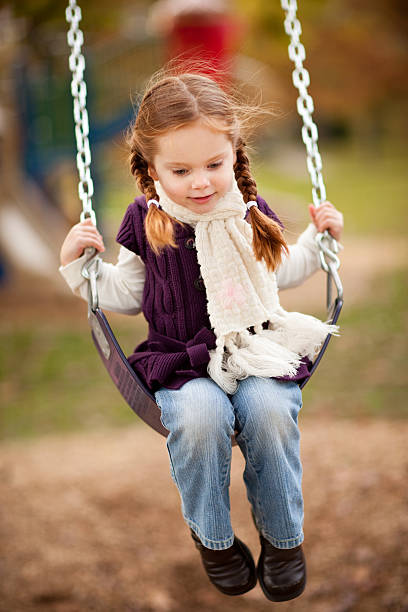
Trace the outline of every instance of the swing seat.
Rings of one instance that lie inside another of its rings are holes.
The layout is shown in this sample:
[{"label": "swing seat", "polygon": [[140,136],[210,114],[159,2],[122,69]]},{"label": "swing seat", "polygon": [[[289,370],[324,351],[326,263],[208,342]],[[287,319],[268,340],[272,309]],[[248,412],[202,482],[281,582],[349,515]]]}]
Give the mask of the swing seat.
[{"label": "swing seat", "polygon": [[[169,434],[168,430],[164,427],[160,419],[161,413],[152,393],[147,389],[129,363],[120,346],[102,310],[97,307],[93,309],[89,308],[88,316],[93,340],[106,369],[121,394],[132,410],[148,425],[165,437]],[[337,297],[334,302],[332,313],[330,320],[333,325],[337,322],[343,305],[342,297]],[[326,338],[310,370],[311,376],[318,366],[331,338],[330,333]],[[299,385],[301,389],[305,386],[310,377],[303,380]],[[232,445],[236,444],[235,435],[232,439]]]},{"label": "swing seat", "polygon": [[[310,376],[302,381],[299,385],[301,390],[307,383],[317,368],[326,350],[332,335],[328,334],[319,352],[310,369]],[[333,304],[332,311],[331,315],[329,319],[330,324],[336,325],[343,305],[343,298],[339,295],[335,299]]]},{"label": "swing seat", "polygon": [[160,418],[161,414],[154,397],[142,383],[136,373],[131,367],[115,337],[113,332],[102,310],[98,308],[89,311],[89,320],[93,340],[105,367],[119,391],[134,412],[147,424],[159,433],[167,437],[168,431],[161,422]]}]

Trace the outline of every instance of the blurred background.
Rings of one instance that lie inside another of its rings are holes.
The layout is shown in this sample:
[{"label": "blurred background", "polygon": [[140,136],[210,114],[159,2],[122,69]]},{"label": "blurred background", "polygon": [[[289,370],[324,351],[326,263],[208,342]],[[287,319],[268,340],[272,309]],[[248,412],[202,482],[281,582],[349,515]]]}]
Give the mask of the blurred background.
[{"label": "blurred background", "polygon": [[[178,574],[160,566],[166,539],[164,531],[155,532],[163,517],[151,502],[158,495],[151,478],[163,479],[165,516],[178,517],[178,503],[168,476],[163,440],[138,422],[105,373],[89,335],[85,304],[72,296],[58,273],[60,245],[69,228],[80,218],[64,2],[52,0],[0,2],[0,436],[0,467],[10,510],[1,524],[7,545],[1,609],[112,610],[214,610],[231,604],[208,590],[198,565],[195,589],[186,590],[183,577],[194,555],[180,522],[180,547],[185,557]],[[309,533],[332,533],[331,553],[318,547],[314,561],[316,581],[304,599],[287,605],[293,610],[408,610],[406,585],[408,537],[406,482],[408,463],[404,440],[407,434],[407,189],[408,11],[403,0],[310,0],[298,4],[309,74],[328,198],[345,214],[341,273],[346,301],[341,317],[342,337],[333,340],[317,373],[305,389],[302,421],[308,479]],[[137,99],[150,75],[172,57],[203,58],[223,73],[224,84],[274,109],[276,115],[254,135],[251,157],[259,191],[286,224],[288,242],[293,242],[309,221],[307,210],[311,192],[293,85],[282,11],[279,0],[210,0],[203,5],[195,0],[117,0],[81,1],[93,175],[95,190],[93,203],[108,249],[105,259],[114,261],[117,253],[114,237],[126,207],[138,193],[128,167],[125,132],[137,108]],[[135,552],[118,525],[135,519],[131,509],[142,504],[157,538],[153,546],[146,536],[147,522],[138,534],[144,552],[138,560],[139,583],[124,568],[123,557],[114,558],[117,542],[127,551],[130,568]],[[321,272],[299,289],[281,294],[283,306],[325,317],[325,275]],[[128,317],[108,315],[126,354],[146,336],[143,316]],[[76,525],[78,557],[68,558],[64,542],[50,544],[47,533],[59,534],[68,517]],[[236,609],[268,609],[259,591],[233,602]],[[126,462],[140,463],[148,470],[138,474],[144,492],[132,490],[131,475],[123,476]],[[97,499],[104,517],[91,514],[95,510],[86,494],[102,476],[109,484],[109,493],[93,490],[93,505]],[[84,534],[109,514],[118,532],[105,524],[96,541]],[[351,562],[347,554],[368,521],[370,525]],[[318,475],[324,472],[331,493],[330,514]],[[331,574],[342,566],[349,594]],[[60,586],[68,564],[75,584]],[[160,591],[154,578],[158,566],[166,576]],[[338,521],[350,538],[336,539]],[[59,496],[65,509],[49,514]],[[164,467],[152,462],[146,443]],[[120,576],[105,588],[106,575]],[[78,513],[85,522],[79,538]],[[248,522],[244,509],[236,521]],[[383,547],[381,564],[375,546]],[[380,530],[382,541],[373,545]]]}]

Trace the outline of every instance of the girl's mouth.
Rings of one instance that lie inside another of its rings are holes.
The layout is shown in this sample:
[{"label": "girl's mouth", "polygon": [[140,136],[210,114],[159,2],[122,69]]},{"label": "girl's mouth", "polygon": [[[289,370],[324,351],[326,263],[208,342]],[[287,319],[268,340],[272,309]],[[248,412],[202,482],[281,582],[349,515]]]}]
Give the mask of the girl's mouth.
[{"label": "girl's mouth", "polygon": [[205,203],[209,201],[212,197],[214,194],[214,193],[206,196],[200,197],[191,197],[190,199],[195,202],[200,203]]}]

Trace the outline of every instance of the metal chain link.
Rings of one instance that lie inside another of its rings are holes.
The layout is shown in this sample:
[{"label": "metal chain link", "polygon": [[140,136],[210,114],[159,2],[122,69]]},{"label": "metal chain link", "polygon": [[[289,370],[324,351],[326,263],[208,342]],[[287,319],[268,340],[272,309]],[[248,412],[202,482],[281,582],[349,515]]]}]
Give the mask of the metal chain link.
[{"label": "metal chain link", "polygon": [[[90,172],[91,156],[89,141],[89,123],[86,105],[87,87],[84,79],[85,59],[82,53],[82,47],[84,40],[83,34],[79,26],[82,16],[81,10],[75,0],[69,0],[69,4],[66,10],[66,19],[70,26],[67,36],[68,43],[71,49],[71,53],[69,57],[69,67],[72,73],[71,90],[73,101],[73,110],[77,151],[76,161],[79,175],[78,193],[81,200],[83,209],[80,216],[81,222],[89,217],[96,226],[96,216],[92,206],[92,197],[94,193],[94,187]],[[94,247],[90,247],[85,250],[88,257],[87,261],[82,268],[82,275],[89,281],[88,290],[88,316],[98,308],[98,294],[96,281],[99,275],[100,265],[100,259]]]},{"label": "metal chain link", "polygon": [[89,217],[96,226],[96,217],[92,205],[92,197],[94,193],[94,187],[90,172],[91,156],[89,141],[89,124],[86,104],[87,88],[84,80],[85,60],[81,50],[84,39],[83,34],[79,26],[82,16],[81,10],[75,0],[69,0],[69,5],[66,9],[66,19],[70,26],[67,36],[68,43],[71,49],[71,53],[69,57],[69,67],[72,73],[71,90],[74,102],[73,109],[77,150],[76,162],[79,174],[78,192],[83,206],[81,221]]},{"label": "metal chain link", "polygon": [[[299,38],[302,31],[300,22],[297,18],[297,0],[281,0],[281,5],[286,14],[284,23],[285,31],[291,39],[288,49],[289,57],[295,66],[292,75],[293,83],[299,93],[297,101],[297,110],[303,121],[302,132],[302,139],[305,145],[307,153],[307,168],[311,179],[313,204],[317,207],[326,200],[326,190],[322,174],[322,160],[318,148],[318,129],[312,118],[314,107],[313,100],[307,89],[310,84],[310,74],[303,65],[306,55],[305,49]],[[337,270],[341,263],[337,255],[339,249],[337,241],[327,232],[317,234],[316,238],[319,248],[321,263],[324,270],[330,274],[333,268]]]}]

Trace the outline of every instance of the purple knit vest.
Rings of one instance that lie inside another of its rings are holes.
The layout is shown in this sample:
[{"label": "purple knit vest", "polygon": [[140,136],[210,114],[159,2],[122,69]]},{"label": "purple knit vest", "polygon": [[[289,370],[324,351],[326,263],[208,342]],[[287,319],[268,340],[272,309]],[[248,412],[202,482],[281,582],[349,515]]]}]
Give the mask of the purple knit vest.
[{"label": "purple knit vest", "polygon": [[[152,393],[162,386],[173,389],[178,389],[189,380],[200,377],[208,377],[207,366],[210,358],[209,351],[214,348],[216,339],[211,327],[207,310],[206,290],[201,276],[195,248],[194,229],[188,225],[175,224],[175,241],[178,248],[166,247],[159,256],[153,252],[147,241],[143,222],[147,213],[146,199],[141,195],[129,206],[119,229],[116,239],[118,243],[140,256],[146,267],[146,274],[142,304],[142,310],[149,326],[148,339],[135,348],[134,352],[128,358],[131,365]],[[282,225],[278,218],[259,195],[257,199],[259,209]],[[306,365],[300,368],[295,378],[290,379],[299,382],[309,375]]]}]

